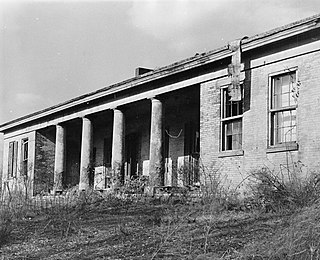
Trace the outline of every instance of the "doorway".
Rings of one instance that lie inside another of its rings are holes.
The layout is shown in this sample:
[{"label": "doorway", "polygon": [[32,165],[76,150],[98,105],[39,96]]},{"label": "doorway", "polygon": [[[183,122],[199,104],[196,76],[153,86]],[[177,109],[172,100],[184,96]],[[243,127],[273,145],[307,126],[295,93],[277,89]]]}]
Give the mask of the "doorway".
[{"label": "doorway", "polygon": [[137,133],[133,133],[126,136],[125,145],[125,173],[124,180],[125,182],[131,179],[136,179],[139,175],[138,171],[139,169],[139,164],[138,166],[139,160],[139,150],[140,152],[139,145],[139,141],[140,139],[138,134]]}]

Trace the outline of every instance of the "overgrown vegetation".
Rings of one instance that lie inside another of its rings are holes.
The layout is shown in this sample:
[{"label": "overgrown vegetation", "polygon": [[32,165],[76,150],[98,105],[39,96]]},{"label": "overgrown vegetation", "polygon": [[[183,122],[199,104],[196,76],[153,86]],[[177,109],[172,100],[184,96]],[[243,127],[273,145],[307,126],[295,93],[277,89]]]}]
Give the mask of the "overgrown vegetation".
[{"label": "overgrown vegetation", "polygon": [[58,196],[38,196],[31,198],[22,193],[12,191],[10,197],[1,201],[0,212],[0,252],[5,259],[157,259],[320,259],[320,204],[319,200],[320,190],[320,174],[313,172],[302,173],[301,167],[297,163],[293,169],[280,172],[264,168],[252,172],[246,180],[248,188],[246,196],[241,196],[237,189],[228,188],[218,170],[214,171],[203,170],[208,176],[206,185],[201,188],[201,197],[199,187],[189,187],[189,189],[172,189],[169,196],[162,191],[152,198],[143,195],[145,179],[138,179],[128,181],[114,193],[104,193],[92,190],[79,193],[77,186]]},{"label": "overgrown vegetation", "polygon": [[264,168],[252,172],[248,186],[252,193],[251,197],[256,205],[257,206],[266,210],[267,211],[294,210],[307,206],[309,206],[319,199],[320,193],[320,173],[312,172],[306,171],[308,172],[303,173],[299,164],[297,162],[292,170],[286,168],[284,172],[281,171],[277,173],[275,171],[268,168]]}]

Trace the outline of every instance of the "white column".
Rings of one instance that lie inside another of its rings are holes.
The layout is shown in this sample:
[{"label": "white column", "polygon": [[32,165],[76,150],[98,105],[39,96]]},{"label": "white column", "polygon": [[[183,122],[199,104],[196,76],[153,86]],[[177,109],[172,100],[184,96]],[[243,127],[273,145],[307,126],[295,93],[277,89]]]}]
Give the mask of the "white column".
[{"label": "white column", "polygon": [[162,146],[163,146],[163,107],[162,103],[159,99],[153,98],[151,100],[152,104],[151,113],[151,128],[150,139],[149,172],[150,177],[149,182],[150,188],[163,185],[164,166]]},{"label": "white column", "polygon": [[112,151],[112,168],[115,176],[118,182],[121,180],[122,173],[123,169],[124,157],[125,143],[125,120],[124,113],[120,110],[118,109],[114,109],[113,130]]},{"label": "white column", "polygon": [[65,172],[65,156],[66,152],[65,151],[66,145],[66,141],[65,128],[62,126],[58,124],[57,126],[56,124],[56,134],[55,153],[54,174],[54,193],[60,191],[62,191],[63,187],[62,179]]},{"label": "white column", "polygon": [[90,119],[86,117],[82,117],[82,130],[81,151],[80,172],[79,190],[85,190],[89,188],[89,178],[91,169],[92,151],[93,142],[92,131],[92,123]]}]

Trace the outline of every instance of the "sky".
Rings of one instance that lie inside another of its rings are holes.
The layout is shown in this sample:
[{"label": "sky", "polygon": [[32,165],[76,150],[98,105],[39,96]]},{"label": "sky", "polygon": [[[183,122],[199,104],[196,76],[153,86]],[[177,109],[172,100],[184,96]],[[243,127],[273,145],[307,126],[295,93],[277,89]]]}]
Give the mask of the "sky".
[{"label": "sky", "polygon": [[256,34],[320,13],[320,0],[173,0],[75,1],[38,1],[16,0],[0,1],[0,124],[51,106],[92,91],[134,77],[135,68],[144,67],[153,69],[168,65],[183,59],[227,45],[229,41]]}]

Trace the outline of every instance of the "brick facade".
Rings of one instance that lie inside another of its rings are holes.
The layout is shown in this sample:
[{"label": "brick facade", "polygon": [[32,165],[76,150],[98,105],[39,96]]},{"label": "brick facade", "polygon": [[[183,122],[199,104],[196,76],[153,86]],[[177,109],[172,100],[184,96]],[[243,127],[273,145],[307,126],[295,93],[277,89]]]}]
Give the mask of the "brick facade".
[{"label": "brick facade", "polygon": [[[217,171],[227,178],[227,183],[233,187],[239,187],[252,171],[266,167],[278,173],[285,172],[288,167],[292,168],[294,163],[298,161],[310,169],[316,169],[320,161],[320,134],[316,126],[320,119],[317,107],[319,100],[319,80],[320,52],[306,53],[306,50],[313,51],[320,45],[308,44],[302,47],[298,47],[253,60],[246,61],[252,66],[245,69],[250,77],[244,80],[244,90],[250,92],[250,99],[244,100],[251,103],[243,105],[251,108],[243,112],[243,119],[242,154],[221,152],[221,86],[218,81],[207,82],[201,85],[201,115],[200,119],[201,131],[201,157],[205,165],[213,172]],[[297,71],[297,78],[301,84],[299,91],[297,110],[297,149],[284,149],[278,150],[270,147],[269,138],[270,124],[269,119],[270,85],[270,75],[289,71],[294,69]],[[272,60],[271,64],[256,66],[260,63],[264,63]]]}]

